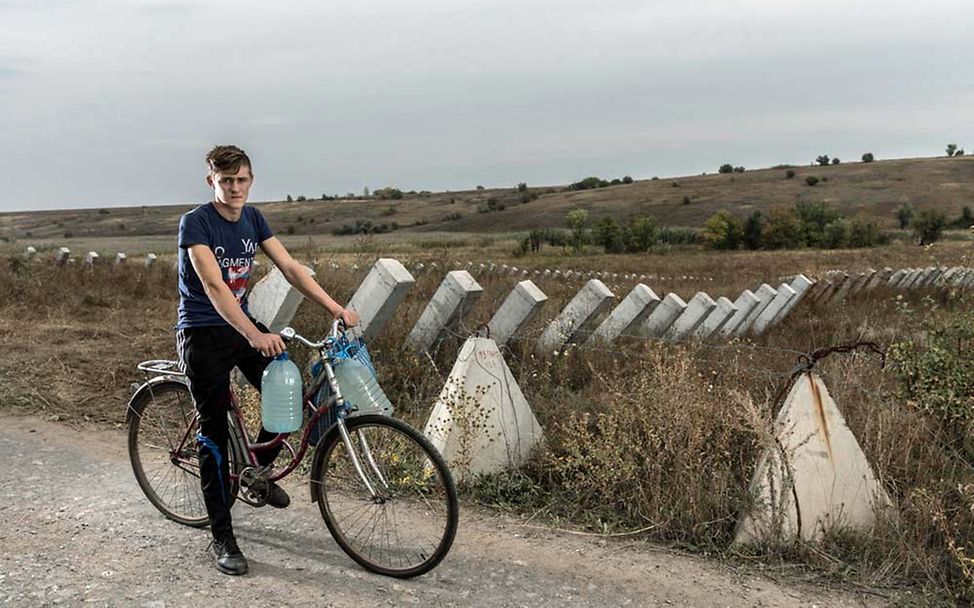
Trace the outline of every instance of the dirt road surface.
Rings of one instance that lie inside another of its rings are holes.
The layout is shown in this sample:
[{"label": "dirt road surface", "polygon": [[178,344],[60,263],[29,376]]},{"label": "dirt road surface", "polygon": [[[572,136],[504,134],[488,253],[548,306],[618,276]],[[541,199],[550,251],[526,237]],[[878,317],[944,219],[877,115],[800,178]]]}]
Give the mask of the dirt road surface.
[{"label": "dirt road surface", "polygon": [[0,606],[141,606],[145,607],[270,605],[354,607],[385,606],[579,606],[876,606],[885,603],[876,596],[812,585],[776,582],[758,574],[742,574],[718,563],[677,554],[643,544],[608,541],[525,526],[518,521],[464,505],[456,541],[448,558],[429,575],[404,581],[373,575],[359,568],[334,544],[300,480],[284,484],[295,500],[284,512],[238,505],[233,509],[238,540],[250,562],[250,575],[234,578],[216,572],[207,553],[208,531],[184,527],[164,519],[144,497],[131,472],[122,430],[79,429],[52,422],[0,414],[0,497]]}]

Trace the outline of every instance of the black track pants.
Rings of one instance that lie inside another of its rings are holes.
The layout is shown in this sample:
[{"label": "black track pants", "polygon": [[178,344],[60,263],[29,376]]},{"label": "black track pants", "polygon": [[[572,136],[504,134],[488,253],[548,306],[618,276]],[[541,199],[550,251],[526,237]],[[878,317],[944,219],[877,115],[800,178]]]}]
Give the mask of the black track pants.
[{"label": "black track pants", "polygon": [[[201,487],[214,538],[220,538],[232,531],[229,496],[228,427],[228,413],[230,409],[230,371],[237,366],[253,387],[260,389],[262,373],[271,360],[250,346],[247,340],[229,325],[219,326],[196,327],[177,330],[177,352],[187,378],[200,420],[200,430],[197,437],[199,452]],[[279,449],[266,450],[258,454],[258,462],[263,465],[273,462]],[[262,428],[256,441],[263,442],[271,439],[276,435]],[[256,324],[260,330],[267,331],[263,325]]]}]

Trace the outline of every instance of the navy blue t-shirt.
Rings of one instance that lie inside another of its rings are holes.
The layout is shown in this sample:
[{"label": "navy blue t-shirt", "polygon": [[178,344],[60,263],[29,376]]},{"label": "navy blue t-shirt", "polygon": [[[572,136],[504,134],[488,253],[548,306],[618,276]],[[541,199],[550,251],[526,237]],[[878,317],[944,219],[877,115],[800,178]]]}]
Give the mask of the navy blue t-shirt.
[{"label": "navy blue t-shirt", "polygon": [[245,313],[249,314],[243,299],[251,272],[253,260],[259,244],[274,236],[261,213],[253,207],[245,206],[238,221],[232,222],[221,216],[214,207],[213,203],[206,203],[181,216],[178,235],[178,286],[180,297],[177,328],[224,325],[228,324],[212,305],[192,264],[187,250],[191,245],[202,244],[208,246],[214,254],[221,269],[223,278]]}]

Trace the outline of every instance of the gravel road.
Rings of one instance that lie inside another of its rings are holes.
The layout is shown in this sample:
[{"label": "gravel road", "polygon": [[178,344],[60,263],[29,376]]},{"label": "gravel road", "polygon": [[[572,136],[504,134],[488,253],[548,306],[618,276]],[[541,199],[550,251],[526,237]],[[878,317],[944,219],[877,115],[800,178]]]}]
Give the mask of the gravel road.
[{"label": "gravel road", "polygon": [[206,552],[209,532],[187,528],[164,519],[143,496],[130,469],[122,430],[82,429],[37,419],[0,414],[0,450],[4,464],[0,479],[0,606],[141,606],[145,607],[271,605],[353,607],[418,605],[435,607],[458,606],[869,606],[882,605],[880,598],[844,590],[794,583],[779,583],[758,574],[745,574],[718,563],[678,554],[643,543],[609,541],[526,526],[516,520],[464,505],[456,542],[449,556],[434,572],[403,582],[371,574],[358,567],[334,544],[300,480],[284,482],[295,501],[284,511],[234,506],[235,526],[240,544],[250,561],[250,575],[232,578],[216,572]]}]

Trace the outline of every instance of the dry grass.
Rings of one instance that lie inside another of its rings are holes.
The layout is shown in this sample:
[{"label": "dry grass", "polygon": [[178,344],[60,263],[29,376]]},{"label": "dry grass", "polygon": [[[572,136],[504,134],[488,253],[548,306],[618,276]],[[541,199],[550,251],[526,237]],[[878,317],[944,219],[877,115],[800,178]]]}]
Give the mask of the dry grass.
[{"label": "dry grass", "polygon": [[[932,291],[904,296],[879,291],[836,311],[803,305],[782,325],[756,340],[686,346],[625,339],[607,349],[574,348],[555,356],[537,356],[532,347],[543,326],[577,290],[583,281],[539,280],[550,299],[543,313],[507,351],[508,362],[546,431],[547,443],[522,475],[484,481],[475,493],[558,522],[604,531],[640,530],[644,537],[723,554],[741,505],[745,503],[750,475],[774,415],[774,400],[793,369],[797,353],[863,336],[884,343],[924,335],[927,325],[953,318],[965,303],[956,295]],[[130,383],[139,379],[133,366],[142,359],[172,357],[176,280],[165,264],[149,273],[139,266],[57,269],[46,263],[26,264],[9,252],[0,261],[0,346],[0,403],[5,407],[51,416],[122,422]],[[944,449],[937,425],[898,396],[896,380],[872,356],[835,356],[822,364],[821,372],[886,489],[892,494],[899,515],[868,535],[834,536],[824,544],[761,554],[763,559],[788,559],[867,584],[919,586],[953,599],[970,598],[969,538],[974,538],[971,467]],[[802,270],[964,263],[965,249],[950,243],[923,250],[900,245],[862,252],[798,252],[720,255],[695,251],[657,255],[552,257],[560,267],[594,268],[671,277],[650,285],[659,293],[673,289],[686,296],[702,288],[714,295],[734,295],[742,288]],[[487,320],[516,282],[516,277],[480,276],[484,294],[462,330],[438,343],[430,359],[401,350],[402,341],[442,278],[442,273],[421,274],[389,329],[369,346],[384,384],[400,415],[418,425],[426,420],[465,333]],[[308,250],[298,256],[319,259],[319,278],[339,301],[347,301],[382,248],[381,241],[359,240],[342,251]],[[409,257],[448,264],[473,259],[468,248],[435,246],[407,250]],[[306,304],[293,323],[304,335],[322,335],[329,320]],[[330,261],[359,265],[360,271],[327,271]],[[619,283],[615,292],[623,296],[632,283]],[[680,276],[715,278],[706,283]],[[295,348],[299,364],[308,355]],[[503,241],[486,245],[501,250]]]}]

